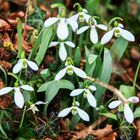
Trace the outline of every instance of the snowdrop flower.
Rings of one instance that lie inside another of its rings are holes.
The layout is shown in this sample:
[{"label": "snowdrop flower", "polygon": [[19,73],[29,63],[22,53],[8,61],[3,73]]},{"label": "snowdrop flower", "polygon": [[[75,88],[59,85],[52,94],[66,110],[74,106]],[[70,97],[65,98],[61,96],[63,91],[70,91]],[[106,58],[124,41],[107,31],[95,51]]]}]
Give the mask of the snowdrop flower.
[{"label": "snowdrop flower", "polygon": [[65,45],[69,45],[67,46],[74,48],[75,46],[75,44],[70,41],[63,41],[59,42],[51,42],[50,47],[55,46],[59,44],[60,45],[59,52],[59,56],[62,61],[65,61],[67,57],[67,52],[65,48]]},{"label": "snowdrop flower", "polygon": [[26,69],[28,65],[32,70],[37,71],[38,69],[38,68],[37,64],[24,58],[21,59],[19,59],[19,60],[15,66],[13,68],[13,73],[17,74],[21,69]]},{"label": "snowdrop flower", "polygon": [[78,114],[84,121],[89,121],[89,115],[83,110],[78,107],[79,106],[79,102],[75,101],[75,98],[74,100],[71,107],[69,107],[61,111],[58,115],[58,117],[63,117],[67,116],[70,112],[74,115]]},{"label": "snowdrop flower", "polygon": [[69,57],[68,57],[65,64],[66,67],[60,71],[59,71],[55,77],[55,80],[60,80],[67,72],[68,75],[72,75],[74,73],[78,76],[82,78],[86,78],[87,77],[86,73],[82,70],[74,66],[73,65],[72,59]]},{"label": "snowdrop flower", "polygon": [[96,107],[96,99],[95,98],[90,91],[91,90],[92,91],[96,91],[96,87],[92,85],[88,86],[87,86],[83,89],[77,89],[73,90],[70,94],[70,96],[76,96],[84,92],[84,97],[87,98],[88,102],[89,102],[90,106],[95,107]]},{"label": "snowdrop flower", "polygon": [[[111,109],[113,109],[117,107],[121,104],[125,105],[124,106],[124,116],[127,122],[132,123],[134,119],[134,116],[132,111],[128,104],[129,103],[122,103],[122,101],[120,100],[115,100],[117,101],[113,101],[107,106]],[[135,96],[131,96],[133,97],[128,98],[128,102],[134,103],[138,103],[139,102],[139,98]]]},{"label": "snowdrop flower", "polygon": [[78,21],[82,22],[86,21],[87,23],[88,21],[91,16],[89,15],[87,10],[82,8],[80,4],[79,3],[75,3],[74,7],[77,6],[78,6],[78,10],[79,12],[71,17],[71,19],[73,19],[78,22]]},{"label": "snowdrop flower", "polygon": [[52,17],[50,18],[49,18],[45,21],[44,26],[47,27],[48,27],[56,23],[57,23],[57,35],[59,39],[64,40],[68,37],[69,33],[68,25],[70,25],[71,26],[73,31],[75,32],[77,30],[78,26],[77,22],[71,18],[66,18],[62,17],[64,18],[60,17]]},{"label": "snowdrop flower", "polygon": [[37,102],[33,104],[31,104],[30,108],[27,109],[27,111],[29,110],[33,110],[31,111],[35,114],[36,111],[39,111],[37,107],[35,106],[37,105],[46,104],[48,102],[37,101],[39,102]]},{"label": "snowdrop flower", "polygon": [[90,28],[90,39],[92,43],[96,44],[98,41],[98,34],[96,28],[99,28],[103,30],[107,30],[107,26],[106,26],[102,24],[97,24],[97,21],[93,18],[91,17],[89,20],[88,25],[89,23],[89,25],[81,27],[81,28],[77,30],[77,34],[80,34],[84,32],[88,29]]},{"label": "snowdrop flower", "polygon": [[20,90],[22,89],[25,90],[30,91],[34,91],[34,90],[31,86],[27,85],[22,85],[22,86],[8,87],[6,87],[2,89],[0,89],[0,95],[4,95],[12,91],[13,89],[14,91],[14,101],[16,105],[20,108],[22,108],[24,105],[24,98]]},{"label": "snowdrop flower", "polygon": [[104,35],[101,40],[101,44],[103,45],[109,42],[113,36],[114,34],[116,37],[120,37],[121,36],[125,39],[129,41],[135,41],[135,39],[134,35],[130,32],[124,29],[123,30],[124,26],[120,23],[114,22],[114,28],[106,33]]}]

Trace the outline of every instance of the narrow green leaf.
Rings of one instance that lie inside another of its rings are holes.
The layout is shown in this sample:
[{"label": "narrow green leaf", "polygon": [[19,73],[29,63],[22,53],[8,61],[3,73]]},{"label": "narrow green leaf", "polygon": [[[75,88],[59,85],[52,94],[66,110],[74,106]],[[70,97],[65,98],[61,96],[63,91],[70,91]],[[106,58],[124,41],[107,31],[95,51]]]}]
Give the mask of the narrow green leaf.
[{"label": "narrow green leaf", "polygon": [[39,34],[36,40],[35,41],[33,48],[28,58],[29,59],[34,59],[34,58],[36,55],[40,45],[42,37],[43,29]]},{"label": "narrow green leaf", "polygon": [[80,120],[80,116],[79,115],[75,115],[72,117],[70,129],[73,130],[74,130],[75,127]]},{"label": "narrow green leaf", "polygon": [[7,84],[7,76],[6,71],[2,68],[4,67],[0,66],[0,70],[2,71],[4,76],[4,81],[6,87]]},{"label": "narrow green leaf", "polygon": [[45,101],[47,101],[47,105],[46,103],[44,110],[44,115],[48,114],[47,113],[47,109],[49,104],[56,95],[57,94],[59,90],[59,86],[57,82],[55,81],[51,81],[47,87],[46,89],[45,96]]},{"label": "narrow green leaf", "polygon": [[134,112],[134,118],[139,118],[140,116],[140,107],[137,107],[135,111]]},{"label": "narrow green leaf", "polygon": [[18,53],[17,57],[20,58],[21,58],[22,50],[23,52],[22,43],[22,23],[20,19],[18,19],[17,33],[18,35]]},{"label": "narrow green leaf", "polygon": [[49,85],[52,81],[48,81],[50,82],[47,82],[41,85],[37,91],[38,92],[42,92],[47,90],[45,89],[47,89]]},{"label": "narrow green leaf", "polygon": [[54,36],[55,32],[56,31],[54,31],[52,26],[48,27],[47,27],[43,30],[42,39],[39,50],[36,56],[35,60],[38,65],[40,65],[43,60],[43,59],[48,48]]},{"label": "narrow green leaf", "polygon": [[[109,82],[112,70],[111,65],[112,67],[112,60],[111,55],[108,49],[106,48],[105,47],[104,52],[103,62],[101,74],[99,78],[101,81],[108,83]],[[98,102],[98,106],[100,106],[104,93],[106,89],[102,87],[99,85],[97,85],[97,89],[95,95],[96,98]]]},{"label": "narrow green leaf", "polygon": [[73,83],[67,80],[59,80],[58,82],[59,88],[63,89],[67,89],[72,90],[74,89],[74,87]]},{"label": "narrow green leaf", "polygon": [[128,41],[121,37],[117,39],[113,45],[110,50],[112,57],[114,61],[119,61],[126,49],[128,45]]},{"label": "narrow green leaf", "polygon": [[75,66],[79,67],[80,66],[81,56],[81,51],[80,47],[77,47],[75,51],[74,62]]},{"label": "narrow green leaf", "polygon": [[99,113],[99,114],[107,117],[113,119],[117,121],[117,116],[114,114],[110,112],[105,112],[107,113]]}]

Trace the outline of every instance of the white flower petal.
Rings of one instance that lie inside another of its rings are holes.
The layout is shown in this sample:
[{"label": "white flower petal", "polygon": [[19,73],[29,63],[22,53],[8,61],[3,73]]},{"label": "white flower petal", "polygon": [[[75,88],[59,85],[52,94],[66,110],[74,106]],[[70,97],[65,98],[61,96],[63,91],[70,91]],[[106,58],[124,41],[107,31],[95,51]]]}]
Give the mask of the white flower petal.
[{"label": "white flower petal", "polygon": [[51,42],[49,47],[51,47],[55,46],[59,44],[59,42],[53,41],[55,42]]},{"label": "white flower petal", "polygon": [[122,102],[123,101],[117,100],[115,101],[113,101],[107,106],[111,109],[113,109],[119,106]]},{"label": "white flower petal", "polygon": [[89,115],[83,110],[78,107],[76,107],[78,113],[81,118],[86,121],[89,121]]},{"label": "white flower petal", "polygon": [[22,69],[22,59],[19,59],[21,60],[17,62],[17,63],[13,68],[13,73],[16,74]]},{"label": "white flower petal", "polygon": [[36,63],[28,60],[26,60],[26,61],[30,68],[34,70],[35,71],[37,71],[39,69]]},{"label": "white flower petal", "polygon": [[72,109],[72,107],[68,107],[70,108],[63,109],[63,110],[59,112],[58,117],[64,117],[68,115]]},{"label": "white flower petal", "polygon": [[91,85],[92,86],[87,87],[91,90],[94,91],[96,91],[96,87]]},{"label": "white flower petal", "polygon": [[77,21],[79,16],[79,13],[76,14],[70,17],[71,19]]},{"label": "white flower petal", "polygon": [[34,104],[37,105],[46,104],[48,102],[39,101]]},{"label": "white flower petal", "polygon": [[78,28],[78,23],[76,22],[77,21],[72,18],[68,18],[70,19],[67,19],[68,24],[71,26],[73,31],[75,32]]},{"label": "white flower petal", "polygon": [[87,23],[88,23],[88,22],[91,17],[90,15],[83,13],[84,18]]},{"label": "white flower petal", "polygon": [[118,26],[122,28],[124,28],[123,24],[119,23]]},{"label": "white flower petal", "polygon": [[73,48],[75,47],[75,44],[73,42],[69,41],[65,41],[64,43],[69,46]]},{"label": "white flower petal", "polygon": [[64,40],[68,37],[69,33],[68,27],[67,26],[67,22],[66,24],[65,19],[60,19],[60,21],[57,28],[57,35],[59,39]]},{"label": "white flower petal", "polygon": [[90,26],[85,26],[81,27],[81,28],[77,30],[77,34],[80,34],[87,30],[89,27]]},{"label": "white flower petal", "polygon": [[76,102],[76,105],[79,106],[80,106],[80,104],[77,100]]},{"label": "white flower petal", "polygon": [[21,88],[28,91],[34,91],[33,87],[32,87],[28,85],[23,85],[19,87]]},{"label": "white flower petal", "polygon": [[77,75],[82,78],[86,78],[87,77],[86,73],[82,70],[74,66],[72,66],[73,70],[75,73]]},{"label": "white flower petal", "polygon": [[90,106],[95,107],[96,107],[97,104],[96,101],[95,97],[89,92],[87,94],[87,99],[90,105]]},{"label": "white flower petal", "polygon": [[123,38],[129,41],[135,41],[135,39],[134,35],[130,32],[126,30],[120,28],[120,32]]},{"label": "white flower petal", "polygon": [[107,30],[107,26],[106,26],[102,24],[98,24],[97,27],[101,29],[106,31]]},{"label": "white flower petal", "polygon": [[44,26],[47,27],[52,25],[58,21],[59,19],[60,18],[53,17],[51,18],[49,18],[45,21]]},{"label": "white flower petal", "polygon": [[24,99],[22,94],[19,88],[15,88],[14,97],[15,104],[20,108],[22,108],[24,105]]},{"label": "white flower petal", "polygon": [[124,112],[125,120],[126,118],[127,122],[132,123],[134,119],[134,117],[133,113],[131,109],[128,105],[129,104],[125,104],[124,107]]},{"label": "white flower petal", "polygon": [[85,89],[77,89],[73,90],[70,94],[70,96],[76,96],[82,93]]},{"label": "white flower petal", "polygon": [[67,52],[65,48],[64,43],[60,43],[59,54],[60,59],[63,61],[65,61],[67,57]]},{"label": "white flower petal", "polygon": [[6,87],[1,89],[0,90],[0,95],[3,95],[8,93],[13,90],[13,87]]},{"label": "white flower petal", "polygon": [[109,32],[105,33],[101,40],[101,44],[103,45],[110,41],[113,35],[114,29],[110,30]]},{"label": "white flower petal", "polygon": [[90,33],[90,39],[92,43],[96,44],[98,41],[98,36],[95,26],[91,28]]},{"label": "white flower petal", "polygon": [[139,102],[139,98],[135,96],[131,96],[133,97],[128,98],[128,101],[134,103],[138,103]]},{"label": "white flower petal", "polygon": [[58,72],[56,76],[55,75],[55,80],[59,80],[66,74],[67,68],[66,66],[65,68]]},{"label": "white flower petal", "polygon": [[85,13],[87,13],[89,12],[85,9],[83,9],[81,10]]}]

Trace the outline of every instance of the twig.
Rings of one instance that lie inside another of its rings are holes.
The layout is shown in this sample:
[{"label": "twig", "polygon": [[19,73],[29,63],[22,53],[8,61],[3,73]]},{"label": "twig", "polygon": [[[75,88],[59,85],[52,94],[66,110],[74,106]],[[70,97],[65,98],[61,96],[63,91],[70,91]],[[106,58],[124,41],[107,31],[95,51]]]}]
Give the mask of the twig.
[{"label": "twig", "polygon": [[91,77],[87,77],[87,79],[100,85],[103,87],[104,87],[113,92],[116,96],[120,98],[120,99],[123,103],[127,103],[128,101],[127,100],[123,95],[120,90],[119,90],[115,87],[106,83],[99,80]]}]

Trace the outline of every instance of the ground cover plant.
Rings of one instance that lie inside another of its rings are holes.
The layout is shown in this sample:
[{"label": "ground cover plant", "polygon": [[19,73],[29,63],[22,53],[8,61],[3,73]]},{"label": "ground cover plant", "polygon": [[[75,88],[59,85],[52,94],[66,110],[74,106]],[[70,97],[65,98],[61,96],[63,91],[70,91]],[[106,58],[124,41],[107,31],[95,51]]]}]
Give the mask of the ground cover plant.
[{"label": "ground cover plant", "polygon": [[[139,131],[139,119],[140,115],[139,98],[139,82],[140,54],[138,49],[139,37],[134,35],[139,33],[129,25],[131,19],[124,16],[130,9],[126,9],[123,15],[123,8],[120,8],[122,13],[119,12],[112,1],[101,2],[92,0],[75,2],[71,1],[29,1],[20,1],[1,1],[0,30],[0,96],[0,139],[16,140],[41,139],[73,139],[99,139],[104,140],[108,139],[112,140],[117,139],[127,140],[136,139],[140,139]],[[137,6],[138,2],[129,1],[129,5]],[[139,16],[134,18],[139,22]],[[122,2],[121,7],[127,2]],[[17,10],[13,12],[16,6]],[[101,10],[99,13],[99,7]]]}]

